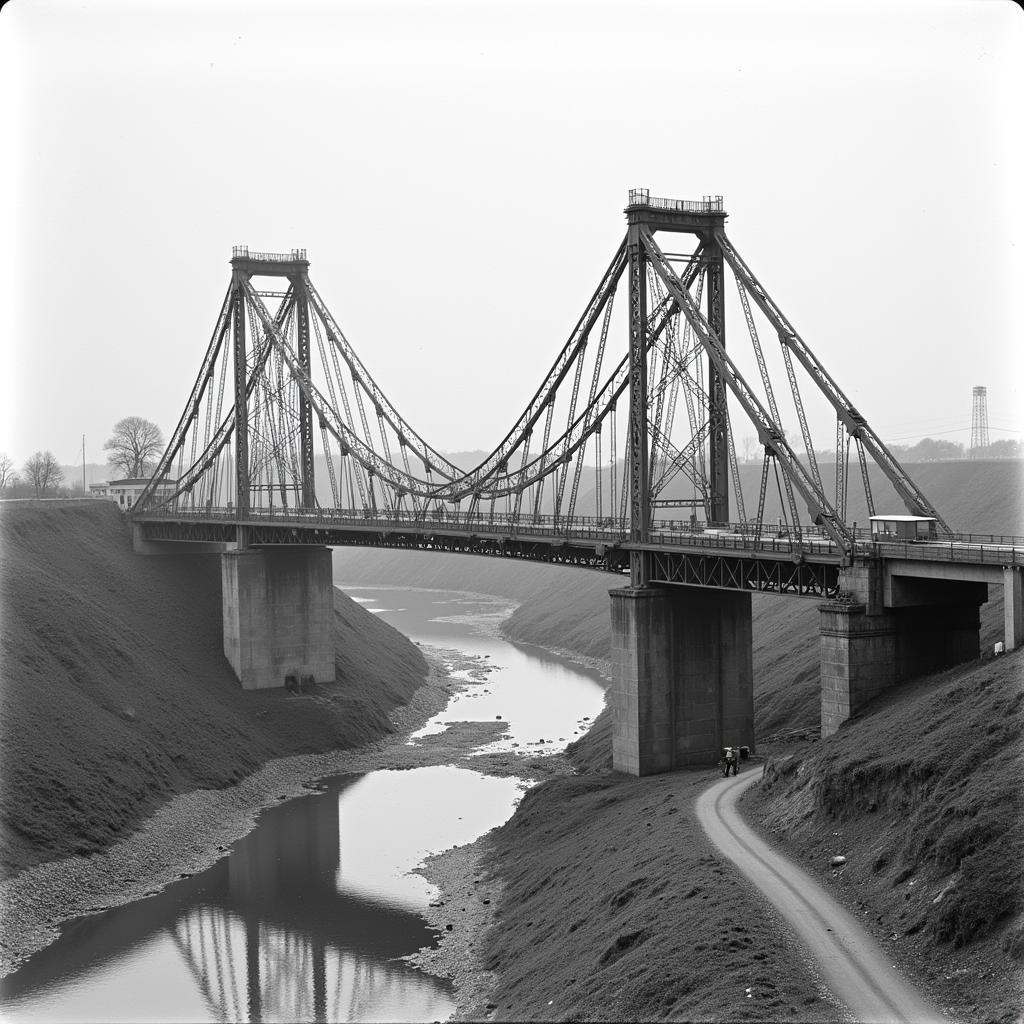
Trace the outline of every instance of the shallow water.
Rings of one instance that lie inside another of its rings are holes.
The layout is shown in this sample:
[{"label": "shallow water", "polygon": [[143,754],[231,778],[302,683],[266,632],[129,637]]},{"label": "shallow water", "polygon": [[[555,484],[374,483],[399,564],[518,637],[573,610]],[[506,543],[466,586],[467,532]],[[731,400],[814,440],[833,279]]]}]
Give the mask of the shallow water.
[{"label": "shallow water", "polygon": [[[416,969],[399,959],[436,940],[421,914],[438,891],[413,870],[428,854],[469,842],[509,818],[524,786],[521,781],[445,766],[340,776],[324,781],[325,790],[266,809],[254,830],[209,869],[178,882],[152,897],[68,923],[56,941],[0,983],[0,1016],[4,1021],[445,1020],[455,1009],[450,984]],[[539,651],[515,647],[489,634],[509,610],[502,602],[446,592],[359,589],[352,595],[414,639],[484,659],[496,667],[425,727],[435,732],[454,720],[492,720],[500,714],[510,729],[497,746],[510,750],[515,742],[541,750],[562,747],[600,707],[602,691],[597,679]]]},{"label": "shallow water", "polygon": [[[449,591],[378,587],[348,587],[341,583],[344,592],[415,641],[443,648],[453,648],[486,661],[490,668],[485,683],[460,694],[411,738],[438,732],[454,721],[501,721],[508,724],[505,736],[479,750],[518,750],[531,753],[556,752],[584,733],[603,706],[604,690],[599,675],[537,647],[510,643],[497,636],[497,627],[514,606],[500,599]],[[452,671],[454,677],[473,677],[474,670]]]}]

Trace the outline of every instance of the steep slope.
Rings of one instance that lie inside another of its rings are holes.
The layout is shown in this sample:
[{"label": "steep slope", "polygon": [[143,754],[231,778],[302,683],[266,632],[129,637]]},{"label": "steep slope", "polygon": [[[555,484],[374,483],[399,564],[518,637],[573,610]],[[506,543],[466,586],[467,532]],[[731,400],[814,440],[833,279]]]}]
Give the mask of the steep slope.
[{"label": "steep slope", "polygon": [[[1024,890],[1021,875],[1024,845],[1024,651],[959,668],[901,686],[873,702],[834,736],[770,760],[763,783],[746,796],[746,811],[778,845],[819,873],[832,889],[913,962],[933,987],[968,1006],[976,1001],[979,987],[1002,997],[985,1011],[996,1019],[1015,1020],[1020,1012],[1024,954]],[[839,868],[829,869],[834,855],[847,858]]]},{"label": "steep slope", "polygon": [[[766,837],[819,879],[881,943],[891,961],[954,1020],[1017,1021],[1022,1003],[1024,932],[1020,867],[1024,860],[1024,652],[952,670],[895,689],[827,740],[804,744],[794,753],[776,744],[763,786],[755,785],[743,801],[747,819],[761,822]],[[576,758],[581,775],[544,782],[527,794],[513,818],[487,839],[488,871],[503,882],[496,927],[486,936],[484,963],[498,974],[494,1019],[627,1019],[828,1020],[841,1012],[817,997],[799,946],[728,861],[710,847],[695,818],[694,799],[720,777],[715,769],[684,770],[640,779],[589,769]],[[831,867],[836,855],[846,856],[845,865]],[[761,775],[761,763],[743,766]]]},{"label": "steep slope", "polygon": [[215,556],[134,556],[126,527],[115,507],[103,501],[0,504],[2,641],[0,649],[2,770],[0,864],[6,873],[65,854],[94,852],[134,827],[169,795],[195,788],[228,786],[272,757],[356,745],[389,732],[388,710],[407,700],[426,675],[426,664],[414,644],[340,594],[335,598],[337,683],[298,697],[279,690],[246,693],[239,686],[222,652],[219,558]]}]

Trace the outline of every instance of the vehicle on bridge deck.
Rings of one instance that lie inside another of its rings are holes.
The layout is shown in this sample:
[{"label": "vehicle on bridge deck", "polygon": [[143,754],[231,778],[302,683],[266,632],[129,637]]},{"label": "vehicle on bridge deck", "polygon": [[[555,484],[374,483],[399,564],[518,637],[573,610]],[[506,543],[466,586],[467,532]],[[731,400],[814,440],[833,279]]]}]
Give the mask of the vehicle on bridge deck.
[{"label": "vehicle on bridge deck", "polygon": [[933,541],[937,539],[937,520],[932,517],[905,515],[878,515],[870,517],[872,537],[874,541]]}]

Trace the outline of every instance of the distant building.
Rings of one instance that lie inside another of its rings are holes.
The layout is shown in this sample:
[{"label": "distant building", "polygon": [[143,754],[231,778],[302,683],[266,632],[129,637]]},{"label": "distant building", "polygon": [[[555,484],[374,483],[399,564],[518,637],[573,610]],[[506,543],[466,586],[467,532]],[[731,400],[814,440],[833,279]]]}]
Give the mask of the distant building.
[{"label": "distant building", "polygon": [[[112,501],[124,512],[129,511],[150,482],[150,478],[126,478],[128,479],[114,480],[90,485],[90,496]],[[172,493],[176,481],[167,479],[161,482],[157,488],[157,495],[168,494]]]}]

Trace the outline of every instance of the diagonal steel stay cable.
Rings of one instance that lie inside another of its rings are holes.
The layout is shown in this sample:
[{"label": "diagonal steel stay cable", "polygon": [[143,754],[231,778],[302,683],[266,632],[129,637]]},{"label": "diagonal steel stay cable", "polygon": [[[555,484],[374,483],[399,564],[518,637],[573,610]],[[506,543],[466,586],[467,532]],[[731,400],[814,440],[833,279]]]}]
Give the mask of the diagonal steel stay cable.
[{"label": "diagonal steel stay cable", "polygon": [[185,440],[189,426],[197,415],[201,398],[211,379],[217,356],[220,350],[230,317],[230,307],[233,285],[229,285],[209,344],[200,369],[182,415],[160,460],[149,482],[137,500],[135,507],[142,510],[157,492],[157,488]]},{"label": "diagonal steel stay cable", "polygon": [[738,521],[745,526],[747,521],[741,480],[739,472],[730,414],[727,407],[723,407],[722,414],[725,424],[728,458],[733,484]]},{"label": "diagonal steel stay cable", "polygon": [[[547,406],[541,449],[543,454],[549,452],[549,444],[551,428],[555,408],[555,404],[552,400]],[[544,486],[548,473],[539,476],[535,482],[534,507],[533,515],[535,519],[539,518]]]},{"label": "diagonal steel stay cable", "polygon": [[[573,422],[579,394],[580,384],[584,365],[583,350],[576,362],[576,369],[568,412],[566,419],[569,424]],[[569,461],[563,461],[562,468],[556,480],[556,494],[554,502],[554,514],[557,518],[560,513],[566,481],[569,474]],[[612,293],[605,304],[606,310],[610,308],[614,293]],[[584,349],[589,340],[589,332],[583,343]]]},{"label": "diagonal steel stay cable", "polygon": [[749,292],[777,331],[784,346],[792,351],[807,371],[812,380],[833,406],[849,433],[863,445],[888,478],[911,513],[935,518],[941,529],[948,535],[952,534],[950,527],[913,481],[863,417],[856,409],[786,318],[740,256],[724,232],[715,232],[715,237],[721,246],[724,257],[737,277],[741,277]]},{"label": "diagonal steel stay cable", "polygon": [[777,405],[773,387],[767,367],[755,321],[754,321],[746,291],[740,278],[734,274],[734,279],[747,325],[748,331],[752,344],[772,418],[776,424],[782,427],[782,419]]},{"label": "diagonal steel stay cable", "polygon": [[407,478],[395,467],[383,459],[346,424],[342,422],[323,394],[289,349],[264,304],[249,282],[244,282],[244,288],[250,302],[266,329],[269,341],[281,354],[298,386],[303,392],[315,412],[323,418],[334,435],[368,471],[372,470],[369,480],[370,507],[374,509],[376,502],[373,479],[377,477],[393,488],[417,488],[423,494],[423,482]]},{"label": "diagonal steel stay cable", "polygon": [[[175,489],[160,495],[156,507],[169,505],[196,483],[216,460],[234,432],[234,405],[220,422],[219,427],[198,459],[185,473],[177,479]],[[255,364],[247,377],[246,388],[247,398],[252,395],[262,368],[262,362]],[[224,382],[228,374],[224,373],[219,384],[218,417],[220,413],[220,403],[222,399]],[[269,354],[269,346],[264,346],[262,357],[264,361]],[[160,478],[155,473],[151,483],[154,487]],[[225,370],[228,359],[224,359]]]},{"label": "diagonal steel stay cable", "polygon": [[841,418],[837,417],[836,454],[836,507],[845,522],[847,514],[847,485],[850,438],[845,431]]},{"label": "diagonal steel stay cable", "polygon": [[[324,362],[324,370],[331,394],[331,408],[337,410],[337,402],[334,396],[334,387],[335,383],[342,402],[346,422],[350,424],[354,423],[344,378],[338,357],[339,347],[333,344],[329,348],[331,359],[330,368]],[[340,457],[347,460],[345,464],[351,494],[352,485],[354,481],[359,494],[361,507],[368,507],[364,474],[364,467],[357,461],[352,460],[346,446],[340,442]],[[321,314],[318,304],[312,303],[317,316],[310,317],[315,321]],[[330,326],[324,320],[323,322],[329,341],[331,337]],[[311,287],[307,277],[306,284]]]},{"label": "diagonal steel stay cable", "polygon": [[[773,388],[754,319],[750,307],[746,290],[739,276],[734,273],[734,278],[757,362],[772,418],[779,428],[784,431]],[[789,508],[795,509],[795,501],[792,491],[792,485],[787,475],[783,474]],[[815,477],[817,484],[822,490],[820,478],[817,474],[815,465]],[[845,522],[845,515],[840,516]]]},{"label": "diagonal steel stay cable", "polygon": [[[614,306],[614,293],[612,293],[605,305],[600,337],[585,411],[588,417],[592,417],[605,352],[611,317]],[[585,452],[581,451],[577,459],[570,499],[568,515],[570,519],[574,517]],[[597,464],[600,468],[600,434],[599,429],[594,435],[597,448]],[[598,469],[598,495],[600,486],[600,469]]]},{"label": "diagonal steel stay cable", "polygon": [[306,281],[310,300],[324,324],[329,340],[345,361],[357,386],[362,386],[398,434],[405,437],[407,442],[423,463],[435,470],[446,479],[452,480],[464,476],[464,471],[447,460],[421,437],[396,410],[368,372],[336,322],[312,283],[307,276]]},{"label": "diagonal steel stay cable", "polygon": [[495,473],[514,451],[518,449],[548,403],[550,394],[558,385],[580,353],[590,329],[600,312],[609,292],[615,286],[624,266],[625,243],[623,242],[576,328],[530,404],[501,444],[476,468],[467,473],[449,463],[424,441],[394,409],[361,364],[311,285],[311,296],[325,322],[336,336],[335,340],[353,372],[353,377],[361,379],[367,391],[380,406],[386,417],[398,433],[404,436],[425,464],[437,470],[451,482],[462,482],[462,495],[469,495],[479,487],[475,486]]},{"label": "diagonal steel stay cable", "polygon": [[446,477],[447,485],[436,485],[429,491],[421,486],[409,489],[422,495],[435,494],[449,501],[472,495],[485,480],[503,470],[512,454],[524,444],[527,436],[551,400],[551,395],[581,353],[582,344],[618,281],[625,266],[625,243],[623,239],[605,274],[570,337],[527,408],[499,446],[474,469],[467,473],[449,463],[421,439],[391,405],[361,364],[315,291],[310,284],[311,299],[329,330],[329,335],[338,346],[356,378],[360,379],[368,393],[375,397],[393,428],[404,436],[426,467],[434,469]]},{"label": "diagonal steel stay cable", "polygon": [[875,510],[866,456],[863,443],[860,436],[854,434],[854,441],[858,456],[869,516],[870,517],[875,515]]},{"label": "diagonal steel stay cable", "polygon": [[[528,449],[524,454],[520,469],[514,473],[505,473],[505,479],[494,480],[489,488],[482,489],[481,494],[504,494],[514,478],[522,482],[520,486],[528,486],[555,469],[573,454],[587,438],[599,428],[600,423],[629,382],[622,377],[628,370],[628,356],[625,356],[609,377],[595,399],[588,403],[588,408],[565,432],[528,463]],[[657,342],[678,311],[678,306],[674,299],[666,296],[666,301],[659,303],[648,319],[646,350],[650,350]],[[699,252],[694,254],[683,273],[691,281],[700,267]],[[594,408],[600,409],[598,416],[594,416]],[[613,298],[613,293],[608,296],[608,302]],[[602,397],[610,393],[610,398]]]},{"label": "diagonal steel stay cable", "polygon": [[[363,443],[352,429],[336,423],[334,433],[355,452],[361,466],[376,473],[381,479],[397,489],[406,488],[413,495],[453,501],[472,493],[466,486],[473,481],[470,474],[454,484],[462,484],[457,488],[451,481],[445,485],[431,484],[401,472],[373,451],[372,446]],[[607,300],[610,285],[615,283],[621,274],[621,246],[620,252],[612,262],[609,272],[596,292],[589,309],[580,320],[576,334],[587,330]],[[539,470],[550,469],[551,452],[542,454],[534,469]],[[567,345],[563,352],[571,357],[579,354],[581,336],[575,346]],[[545,474],[539,471],[533,473],[529,479],[524,481],[525,487]],[[573,358],[565,358],[562,364],[562,378],[571,365]],[[312,298],[318,314],[322,314],[321,304]],[[550,393],[549,389],[540,408],[544,407]],[[321,409],[325,405],[321,395],[318,404]],[[503,487],[495,494],[499,496],[507,489]],[[516,478],[523,480],[521,472]],[[331,325],[325,320],[325,328]],[[487,491],[494,491],[493,487]]]},{"label": "diagonal steel stay cable", "polygon": [[503,440],[492,453],[467,475],[478,483],[500,471],[502,466],[507,464],[509,456],[520,447],[548,404],[552,392],[556,390],[576,359],[580,357],[589,333],[617,285],[626,265],[626,243],[624,237],[610,264],[572,333],[525,410]]},{"label": "diagonal steel stay cable", "polygon": [[813,444],[797,380],[788,346],[780,334],[780,342],[787,374],[799,422],[810,472],[818,487],[824,492]]},{"label": "diagonal steel stay cable", "polygon": [[[321,362],[321,370],[326,381],[332,407],[339,408],[333,380],[328,363],[323,333],[316,315],[310,315],[308,319],[315,339]],[[329,439],[329,432],[321,419],[320,427],[331,488],[333,507],[340,507],[339,491]]]},{"label": "diagonal steel stay cable", "polygon": [[[670,373],[671,365],[669,346],[672,338],[672,329],[671,324],[666,331],[666,351],[662,360],[661,373],[658,383],[648,397],[648,410],[652,397],[656,403],[653,417],[649,417],[649,436],[650,444],[649,463],[651,480],[656,476],[659,458],[662,454],[659,450],[657,440],[662,434],[665,399],[665,391],[669,388],[671,383],[678,384],[678,377]],[[664,299],[665,291],[652,267],[648,263],[647,272],[647,285],[650,293],[655,297],[657,306]],[[651,350],[651,359],[648,380],[652,380],[658,376],[656,369],[656,356],[659,346],[653,346]]]},{"label": "diagonal steel stay cable", "polygon": [[674,294],[684,314],[693,326],[694,332],[708,354],[719,373],[757,429],[762,442],[774,450],[778,459],[804,497],[816,520],[844,550],[852,549],[852,535],[848,527],[840,521],[828,498],[816,487],[775,423],[744,379],[728,354],[719,342],[706,319],[680,284],[660,248],[649,231],[645,228],[640,231],[643,245],[669,290]]}]

